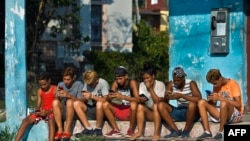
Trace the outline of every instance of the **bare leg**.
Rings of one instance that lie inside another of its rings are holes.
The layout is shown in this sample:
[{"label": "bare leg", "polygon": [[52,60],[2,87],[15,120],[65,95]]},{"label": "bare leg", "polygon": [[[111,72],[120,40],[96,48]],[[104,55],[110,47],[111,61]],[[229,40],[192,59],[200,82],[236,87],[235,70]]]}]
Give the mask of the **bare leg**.
[{"label": "bare leg", "polygon": [[55,131],[55,122],[54,118],[52,118],[48,120],[49,136],[49,141],[54,141]]},{"label": "bare leg", "polygon": [[103,102],[102,101],[98,101],[96,104],[96,128],[102,128],[104,115],[103,106]]},{"label": "bare leg", "polygon": [[191,100],[188,105],[187,113],[186,118],[186,123],[184,128],[184,132],[185,131],[189,132],[191,129],[192,124],[193,126],[195,116],[197,113],[198,108],[197,110],[197,104],[195,102],[191,102]]},{"label": "bare leg", "polygon": [[144,105],[138,104],[137,111],[137,125],[138,131],[129,139],[131,140],[135,140],[135,139],[140,137],[141,135],[142,137],[143,131],[143,126],[145,119],[144,111],[145,113],[144,108],[146,107],[142,106]]},{"label": "bare leg", "polygon": [[132,129],[134,132],[134,129],[136,121],[136,117],[137,103],[133,102],[131,102],[130,105],[130,124],[129,129]]},{"label": "bare leg", "polygon": [[58,130],[57,132],[59,133],[63,133],[63,129],[62,116],[62,106],[60,101],[56,99],[57,100],[54,100],[52,104],[53,106],[53,112],[55,120],[55,122],[57,126]]},{"label": "bare leg", "polygon": [[115,118],[113,114],[113,106],[108,102],[104,102],[103,105],[103,109],[105,114],[111,125],[114,130],[119,131],[120,131],[117,124],[115,120]]},{"label": "bare leg", "polygon": [[221,133],[224,129],[224,125],[226,124],[227,120],[231,118],[231,116],[234,111],[234,107],[232,105],[225,101],[221,101],[220,108],[220,126],[219,130]]},{"label": "bare leg", "polygon": [[157,108],[157,106],[155,103],[153,107],[153,113],[154,117],[153,121],[154,119],[154,128],[155,126],[154,134],[152,138],[153,141],[158,140],[159,140],[160,136],[160,132],[161,118],[159,112]]},{"label": "bare leg", "polygon": [[158,111],[162,111],[160,112],[159,113],[162,118],[169,126],[169,127],[175,131],[178,131],[178,129],[174,122],[173,121],[171,116],[170,115],[171,110],[172,112],[172,107],[168,105],[168,104],[164,102],[161,102],[157,104]]},{"label": "bare leg", "polygon": [[75,115],[74,111],[73,104],[74,101],[72,99],[68,99],[66,103],[66,123],[64,132],[67,133],[71,133],[71,131],[70,130],[74,115]]},{"label": "bare leg", "polygon": [[15,141],[20,141],[28,126],[29,126],[35,122],[35,119],[33,119],[29,116],[24,119],[23,120],[21,125],[18,131],[17,136],[16,135]]},{"label": "bare leg", "polygon": [[87,118],[86,113],[85,113],[87,109],[87,106],[82,102],[78,100],[76,101],[74,101],[73,106],[75,111],[78,116],[79,119],[85,128],[90,127],[90,125]]}]

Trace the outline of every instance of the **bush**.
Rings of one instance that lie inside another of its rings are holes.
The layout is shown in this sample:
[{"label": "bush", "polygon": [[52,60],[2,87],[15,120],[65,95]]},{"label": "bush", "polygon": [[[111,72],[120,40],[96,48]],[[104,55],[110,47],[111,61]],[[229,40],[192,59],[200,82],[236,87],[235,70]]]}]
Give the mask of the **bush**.
[{"label": "bush", "polygon": [[156,79],[164,82],[168,81],[169,57],[168,52],[168,45],[169,41],[167,32],[157,32],[147,25],[143,20],[138,26],[138,30],[133,32],[133,43],[134,45],[132,53],[125,53],[109,51],[109,52],[96,51],[84,52],[84,56],[94,64],[94,69],[98,72],[101,77],[105,79],[111,84],[114,79],[114,69],[118,66],[124,66],[128,69],[130,78],[136,79],[139,83],[141,80],[140,75],[140,71],[143,66],[144,62],[151,62],[155,67],[157,72]]},{"label": "bush", "polygon": [[0,140],[3,141],[10,141],[14,140],[15,134],[15,132],[11,132],[10,129],[10,127],[9,126],[5,126],[3,129],[0,125]]}]

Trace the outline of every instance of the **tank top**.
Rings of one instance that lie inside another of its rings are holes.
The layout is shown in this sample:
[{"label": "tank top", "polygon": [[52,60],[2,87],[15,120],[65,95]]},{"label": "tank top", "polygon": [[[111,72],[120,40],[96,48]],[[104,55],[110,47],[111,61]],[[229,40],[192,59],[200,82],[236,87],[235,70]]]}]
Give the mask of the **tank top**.
[{"label": "tank top", "polygon": [[51,89],[47,92],[49,93],[47,93],[41,89],[41,93],[42,105],[42,109],[47,110],[51,110],[52,108],[52,102],[55,98],[55,93],[56,87],[55,85],[51,85],[50,88]]},{"label": "tank top", "polygon": [[[126,87],[122,87],[118,85],[118,87],[117,91],[123,95],[130,97],[134,96],[133,95],[133,94],[130,87],[130,80],[131,82],[130,78],[128,81],[129,81],[127,86]],[[122,100],[122,104],[125,105],[130,105],[130,102],[126,100]]]},{"label": "tank top", "polygon": [[[188,96],[192,96],[192,93],[190,88],[190,84],[191,80],[187,79],[185,81],[184,89],[182,91],[174,86],[174,83],[173,86],[173,93],[180,93]],[[178,107],[187,107],[189,102],[190,101],[185,100],[187,99],[180,98],[178,100],[177,98],[177,103]]]}]

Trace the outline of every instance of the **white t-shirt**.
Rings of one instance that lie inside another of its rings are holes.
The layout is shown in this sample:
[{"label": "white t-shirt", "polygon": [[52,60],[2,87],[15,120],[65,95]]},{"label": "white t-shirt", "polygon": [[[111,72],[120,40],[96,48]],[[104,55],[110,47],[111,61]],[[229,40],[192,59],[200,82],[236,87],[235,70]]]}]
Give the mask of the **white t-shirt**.
[{"label": "white t-shirt", "polygon": [[[147,97],[148,97],[149,100],[145,102],[145,104],[148,108],[152,109],[153,103],[154,105],[153,100],[149,91],[148,91],[146,86],[144,82],[141,82],[139,86],[139,94],[143,94]],[[155,94],[159,97],[164,97],[166,88],[165,89],[165,84],[161,81],[155,80],[155,85],[154,90]]]}]

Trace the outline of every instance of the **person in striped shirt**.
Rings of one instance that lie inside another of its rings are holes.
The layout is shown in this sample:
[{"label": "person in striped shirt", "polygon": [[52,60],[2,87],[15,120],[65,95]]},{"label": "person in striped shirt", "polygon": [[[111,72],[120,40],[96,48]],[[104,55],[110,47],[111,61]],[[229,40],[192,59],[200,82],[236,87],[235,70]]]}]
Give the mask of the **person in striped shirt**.
[{"label": "person in striped shirt", "polygon": [[[164,136],[164,138],[175,137],[182,136],[182,138],[186,138],[190,137],[189,133],[191,130],[193,123],[199,119],[200,118],[198,112],[198,101],[202,98],[201,93],[198,87],[196,82],[194,80],[186,79],[186,74],[183,69],[184,68],[178,66],[178,67],[174,68],[172,72],[172,76],[173,80],[169,81],[166,86],[165,101],[163,102],[159,102],[157,105],[158,110],[161,117],[167,124],[170,128],[171,133],[167,135]],[[183,130],[178,129],[175,123],[174,122],[176,121],[184,121],[186,122],[185,126]],[[177,100],[177,106],[174,106],[169,103],[169,100]]]}]

